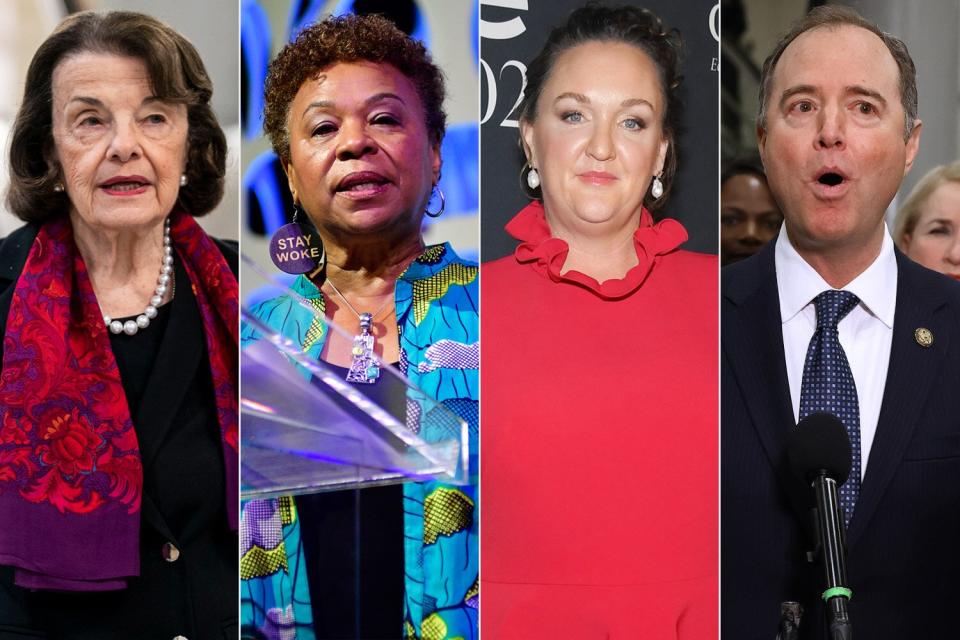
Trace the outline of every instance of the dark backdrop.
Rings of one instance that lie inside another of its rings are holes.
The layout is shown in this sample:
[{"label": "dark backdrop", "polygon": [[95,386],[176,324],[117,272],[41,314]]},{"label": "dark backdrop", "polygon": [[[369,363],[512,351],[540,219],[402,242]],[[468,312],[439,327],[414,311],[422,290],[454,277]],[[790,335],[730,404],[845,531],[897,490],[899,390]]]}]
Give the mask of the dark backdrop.
[{"label": "dark backdrop", "polygon": [[[529,201],[521,191],[519,177],[524,158],[519,148],[515,108],[519,101],[523,71],[542,46],[551,28],[564,22],[571,11],[584,4],[583,0],[481,0],[481,256],[485,262],[513,252],[516,242],[502,230],[507,221]],[[718,69],[719,46],[715,36],[719,28],[718,3],[713,0],[651,0],[640,5],[652,10],[669,26],[680,30],[684,44],[682,99],[685,110],[679,138],[679,170],[673,193],[656,215],[681,220],[691,236],[684,248],[716,254],[718,242]]]}]

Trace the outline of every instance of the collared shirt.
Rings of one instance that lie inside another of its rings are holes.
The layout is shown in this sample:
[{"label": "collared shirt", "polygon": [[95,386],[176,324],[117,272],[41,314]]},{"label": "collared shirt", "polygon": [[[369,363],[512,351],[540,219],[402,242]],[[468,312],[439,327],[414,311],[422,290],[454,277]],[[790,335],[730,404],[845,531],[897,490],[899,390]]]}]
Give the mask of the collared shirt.
[{"label": "collared shirt", "polygon": [[[842,289],[857,295],[861,302],[838,324],[839,340],[846,354],[855,383],[859,403],[861,446],[861,481],[865,475],[879,417],[891,350],[898,273],[892,238],[885,231],[879,255],[868,268]],[[806,354],[817,325],[815,298],[822,292],[833,288],[803,259],[790,242],[784,225],[781,229],[775,248],[775,262],[786,364],[794,417],[798,420],[802,377]]]}]

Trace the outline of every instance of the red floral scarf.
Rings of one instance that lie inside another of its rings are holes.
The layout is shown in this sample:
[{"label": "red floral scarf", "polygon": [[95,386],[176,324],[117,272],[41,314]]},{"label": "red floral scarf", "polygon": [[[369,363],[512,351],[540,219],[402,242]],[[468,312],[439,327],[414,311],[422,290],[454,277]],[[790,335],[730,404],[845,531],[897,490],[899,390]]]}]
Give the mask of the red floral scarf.
[{"label": "red floral scarf", "polygon": [[[137,438],[104,322],[83,260],[75,245],[70,219],[64,215],[44,225],[36,237],[14,290],[4,336],[0,398],[0,563],[16,567],[16,584],[31,589],[104,590],[124,588],[127,577],[139,575],[139,529],[143,475]],[[226,505],[231,528],[237,529],[237,420],[238,283],[218,248],[191,216],[177,211],[172,216],[171,241],[187,273],[200,310],[208,349],[226,473]]]}]

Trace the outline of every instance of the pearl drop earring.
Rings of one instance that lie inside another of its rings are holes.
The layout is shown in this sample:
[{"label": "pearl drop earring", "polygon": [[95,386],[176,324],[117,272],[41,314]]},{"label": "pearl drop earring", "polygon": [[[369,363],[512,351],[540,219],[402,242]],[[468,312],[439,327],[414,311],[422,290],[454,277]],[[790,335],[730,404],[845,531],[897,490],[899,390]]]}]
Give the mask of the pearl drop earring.
[{"label": "pearl drop earring", "polygon": [[658,199],[662,196],[663,192],[663,185],[661,181],[659,176],[655,176],[652,183],[651,190],[651,194],[654,199]]},{"label": "pearl drop earring", "polygon": [[541,182],[540,176],[538,171],[535,167],[531,167],[528,172],[526,178],[527,184],[531,190],[537,189],[540,186]]}]

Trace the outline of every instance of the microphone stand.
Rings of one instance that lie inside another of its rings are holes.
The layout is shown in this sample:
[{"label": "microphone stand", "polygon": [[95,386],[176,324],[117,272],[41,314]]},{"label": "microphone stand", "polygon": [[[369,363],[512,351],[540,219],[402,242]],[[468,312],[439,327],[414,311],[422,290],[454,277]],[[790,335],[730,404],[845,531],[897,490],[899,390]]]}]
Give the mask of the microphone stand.
[{"label": "microphone stand", "polygon": [[830,640],[852,640],[852,628],[847,605],[852,593],[848,586],[845,564],[845,526],[840,513],[836,481],[821,471],[813,480],[816,507],[818,514],[819,551],[823,556],[824,575],[826,588],[821,596],[825,601]]}]

